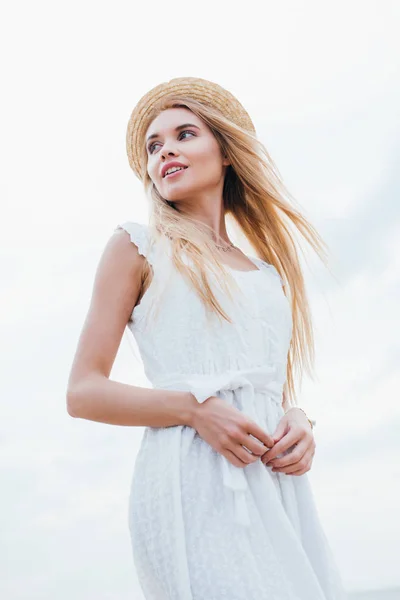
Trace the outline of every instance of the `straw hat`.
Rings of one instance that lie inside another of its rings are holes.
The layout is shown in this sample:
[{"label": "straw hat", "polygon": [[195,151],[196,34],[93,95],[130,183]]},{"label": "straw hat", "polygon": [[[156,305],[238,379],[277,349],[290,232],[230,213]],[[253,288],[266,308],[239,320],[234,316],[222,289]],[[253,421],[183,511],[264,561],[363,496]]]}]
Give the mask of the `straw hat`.
[{"label": "straw hat", "polygon": [[228,91],[219,85],[204,79],[192,77],[185,77],[181,78],[175,78],[167,82],[162,83],[153,88],[142,97],[133,110],[128,123],[126,138],[126,145],[129,163],[136,175],[141,179],[140,170],[140,159],[142,138],[145,133],[146,117],[156,103],[163,97],[171,94],[188,97],[215,108],[234,123],[254,134],[255,128],[249,115],[239,101]]}]

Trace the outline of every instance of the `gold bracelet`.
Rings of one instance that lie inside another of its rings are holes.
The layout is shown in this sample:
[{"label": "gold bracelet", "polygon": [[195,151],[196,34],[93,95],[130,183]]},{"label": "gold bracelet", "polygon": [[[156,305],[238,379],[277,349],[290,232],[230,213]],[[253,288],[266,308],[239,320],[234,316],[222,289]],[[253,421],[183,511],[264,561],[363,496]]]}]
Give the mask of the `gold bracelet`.
[{"label": "gold bracelet", "polygon": [[297,406],[297,408],[298,408],[305,414],[308,421],[309,421],[311,428],[312,429],[313,429],[316,422],[314,420],[310,420],[307,415],[306,413],[301,407]]}]

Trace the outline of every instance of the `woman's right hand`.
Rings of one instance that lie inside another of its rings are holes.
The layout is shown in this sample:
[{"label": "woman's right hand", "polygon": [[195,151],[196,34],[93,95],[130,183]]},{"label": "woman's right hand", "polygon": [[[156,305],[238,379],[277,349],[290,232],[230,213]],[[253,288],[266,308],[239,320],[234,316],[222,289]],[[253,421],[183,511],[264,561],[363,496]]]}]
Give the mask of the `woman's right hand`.
[{"label": "woman's right hand", "polygon": [[198,405],[195,411],[191,425],[206,442],[235,466],[243,468],[259,459],[267,450],[273,447],[274,443],[272,436],[267,433],[238,409],[230,405],[224,400],[216,396],[212,396]]}]

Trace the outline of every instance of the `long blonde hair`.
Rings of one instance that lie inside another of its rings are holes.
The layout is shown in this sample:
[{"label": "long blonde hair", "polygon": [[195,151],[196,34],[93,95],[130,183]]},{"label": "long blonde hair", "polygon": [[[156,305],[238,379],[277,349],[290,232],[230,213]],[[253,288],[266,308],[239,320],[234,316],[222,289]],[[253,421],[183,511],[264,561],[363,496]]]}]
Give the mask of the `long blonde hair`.
[{"label": "long blonde hair", "polygon": [[[251,133],[235,125],[215,109],[189,98],[170,95],[158,102],[148,116],[145,131],[155,117],[168,108],[182,107],[190,110],[208,125],[219,144],[222,154],[231,161],[226,171],[223,190],[224,216],[231,216],[260,258],[276,268],[284,283],[284,290],[291,307],[293,330],[287,359],[287,376],[284,390],[287,406],[296,406],[295,375],[298,375],[300,384],[305,370],[312,378],[315,358],[314,338],[310,309],[292,226],[303,236],[327,267],[327,246],[315,229],[293,205],[295,201],[284,185],[277,169],[263,144]],[[180,273],[189,280],[206,307],[226,320],[232,322],[217,300],[208,279],[207,270],[215,273],[224,285],[229,275],[215,255],[215,248],[206,225],[179,210],[174,204],[161,196],[147,173],[147,153],[143,139],[141,161],[141,174],[146,193],[150,201],[150,216],[149,225],[153,238],[166,235],[171,241],[173,263]],[[151,267],[147,263],[142,280],[148,285],[151,278]],[[190,258],[193,268],[181,259],[184,252]]]}]

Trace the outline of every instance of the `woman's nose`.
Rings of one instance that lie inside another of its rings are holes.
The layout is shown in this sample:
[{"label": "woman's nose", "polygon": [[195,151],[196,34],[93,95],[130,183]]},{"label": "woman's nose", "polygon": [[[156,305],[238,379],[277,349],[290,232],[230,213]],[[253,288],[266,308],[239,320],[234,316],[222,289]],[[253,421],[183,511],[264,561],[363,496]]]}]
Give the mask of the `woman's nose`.
[{"label": "woman's nose", "polygon": [[161,156],[165,157],[168,156],[175,156],[176,154],[176,152],[171,142],[165,142],[161,152]]}]

